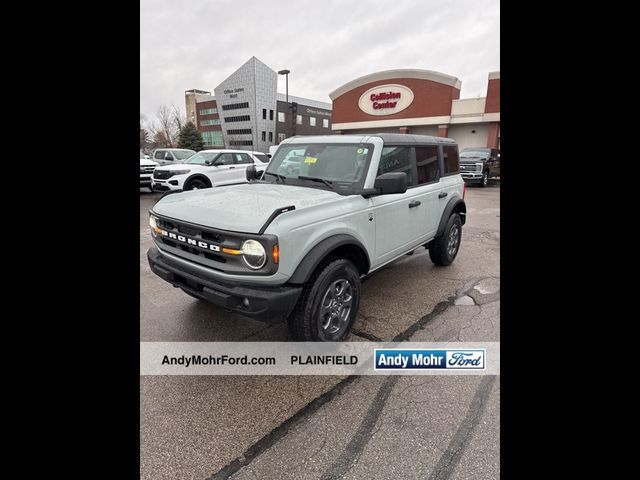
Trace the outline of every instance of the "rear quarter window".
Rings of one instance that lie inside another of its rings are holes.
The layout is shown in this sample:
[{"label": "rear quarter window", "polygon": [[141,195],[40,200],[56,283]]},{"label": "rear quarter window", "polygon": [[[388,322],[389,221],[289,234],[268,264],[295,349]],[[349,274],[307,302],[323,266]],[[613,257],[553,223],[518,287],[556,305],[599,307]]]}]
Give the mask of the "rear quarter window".
[{"label": "rear quarter window", "polygon": [[458,149],[457,145],[444,145],[443,148],[444,172],[444,175],[454,174],[459,172],[459,162]]}]

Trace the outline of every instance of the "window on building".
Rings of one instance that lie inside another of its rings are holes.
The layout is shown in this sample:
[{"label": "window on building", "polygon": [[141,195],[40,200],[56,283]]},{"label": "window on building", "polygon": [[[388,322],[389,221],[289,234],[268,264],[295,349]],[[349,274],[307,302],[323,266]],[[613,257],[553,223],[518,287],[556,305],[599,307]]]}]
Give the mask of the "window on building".
[{"label": "window on building", "polygon": [[444,166],[444,175],[454,174],[459,171],[459,166],[458,151],[457,146],[452,145],[443,146]]},{"label": "window on building", "polygon": [[217,108],[209,108],[207,109],[203,109],[199,110],[199,115],[204,115],[217,114]]},{"label": "window on building", "polygon": [[323,128],[329,128],[329,120],[327,119],[323,119]]},{"label": "window on building", "polygon": [[297,115],[296,118],[296,124],[298,125],[302,125],[302,115]]},{"label": "window on building", "polygon": [[223,135],[221,131],[204,131],[206,132],[201,132],[205,146],[215,146],[217,147],[224,146]]},{"label": "window on building", "polygon": [[416,147],[415,149],[417,169],[417,183],[422,184],[429,183],[437,180],[439,177],[438,146],[426,146],[424,147]]},{"label": "window on building", "polygon": [[227,130],[227,134],[230,135],[248,135],[252,134],[252,129],[248,128],[250,129],[233,129]]},{"label": "window on building", "polygon": [[411,148],[407,147],[385,147],[382,151],[382,155],[380,161],[377,174],[378,176],[384,173],[395,172],[403,172],[407,174],[407,185],[408,187],[416,185],[416,184],[411,161]]},{"label": "window on building", "polygon": [[242,102],[244,103],[240,103],[224,105],[223,104],[222,109],[223,111],[234,110],[246,108],[250,107],[248,102]]},{"label": "window on building", "polygon": [[269,116],[270,118],[268,119],[272,120],[274,119],[273,110],[269,110]]},{"label": "window on building", "polygon": [[273,142],[273,132],[269,132],[269,142]]},{"label": "window on building", "polygon": [[266,120],[266,115],[267,109],[262,109],[262,118]]},{"label": "window on building", "polygon": [[240,115],[242,116],[224,117],[225,122],[237,122],[248,121],[250,120],[250,116],[248,115]]},{"label": "window on building", "polygon": [[286,136],[287,135],[283,133],[279,133],[278,136],[278,144],[283,141],[285,140]]},{"label": "window on building", "polygon": [[285,122],[285,113],[283,112],[278,112],[278,122]]},{"label": "window on building", "polygon": [[262,133],[261,137],[262,141],[266,141],[266,132],[264,131],[262,131]]},{"label": "window on building", "polygon": [[200,126],[220,125],[220,119],[205,119],[200,121]]},{"label": "window on building", "polygon": [[309,117],[310,126],[316,126],[316,118],[314,117]]},{"label": "window on building", "polygon": [[251,146],[253,145],[253,141],[251,140],[232,140],[229,142],[230,146]]}]

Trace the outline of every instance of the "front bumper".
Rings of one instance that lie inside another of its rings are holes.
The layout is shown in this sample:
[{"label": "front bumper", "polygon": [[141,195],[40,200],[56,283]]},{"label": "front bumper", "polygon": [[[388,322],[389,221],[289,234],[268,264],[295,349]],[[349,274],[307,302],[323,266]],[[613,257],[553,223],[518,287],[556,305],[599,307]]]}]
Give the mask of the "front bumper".
[{"label": "front bumper", "polygon": [[[190,269],[183,264],[179,264],[164,256],[160,253],[157,247],[153,247],[146,252],[151,271],[177,288],[182,288],[197,297],[219,306],[261,321],[272,323],[278,323],[285,320],[294,308],[303,288],[285,285],[274,287],[261,287],[238,284],[223,283],[204,277],[195,269]],[[246,298],[249,303],[248,307],[242,303]]]},{"label": "front bumper", "polygon": [[466,183],[478,183],[482,182],[483,172],[461,172],[461,175],[463,179]]},{"label": "front bumper", "polygon": [[152,177],[149,173],[149,175],[140,175],[140,187],[150,187],[152,182]]},{"label": "front bumper", "polygon": [[172,190],[182,190],[187,175],[177,175],[165,180],[161,180],[153,178],[152,181],[152,190],[162,192]]}]

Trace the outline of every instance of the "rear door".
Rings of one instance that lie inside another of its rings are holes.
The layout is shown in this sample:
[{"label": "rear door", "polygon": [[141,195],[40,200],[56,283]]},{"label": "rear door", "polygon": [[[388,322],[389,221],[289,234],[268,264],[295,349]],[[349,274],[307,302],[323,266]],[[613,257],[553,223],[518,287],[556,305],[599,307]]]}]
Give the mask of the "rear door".
[{"label": "rear door", "polygon": [[415,190],[415,200],[420,204],[413,207],[413,211],[410,215],[411,227],[413,231],[413,235],[419,244],[427,242],[435,236],[441,212],[441,196],[443,187],[439,157],[439,145],[434,145],[415,146],[415,157],[417,177],[417,185],[410,190]]}]

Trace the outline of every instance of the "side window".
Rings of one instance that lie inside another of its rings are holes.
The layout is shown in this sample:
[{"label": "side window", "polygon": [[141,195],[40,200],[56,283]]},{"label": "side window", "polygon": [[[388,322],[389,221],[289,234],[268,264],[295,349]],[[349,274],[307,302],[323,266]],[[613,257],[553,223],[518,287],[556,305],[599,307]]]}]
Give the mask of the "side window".
[{"label": "side window", "polygon": [[243,153],[239,153],[234,155],[235,157],[235,163],[238,164],[252,164],[253,160],[250,158],[248,154]]},{"label": "side window", "polygon": [[163,160],[164,158],[165,151],[161,150],[159,150],[155,152],[154,157],[156,159]]},{"label": "side window", "polygon": [[382,153],[378,170],[377,175],[393,172],[403,172],[407,174],[407,187],[416,186],[416,180],[414,176],[414,169],[412,168],[411,157],[411,148],[407,147],[384,147]]},{"label": "side window", "polygon": [[165,153],[164,160],[173,161],[174,161],[174,158],[171,152],[167,151]]},{"label": "side window", "polygon": [[459,170],[458,149],[456,145],[443,145],[444,167],[444,175],[457,173]]},{"label": "side window", "polygon": [[216,165],[232,165],[234,162],[232,154],[228,153],[224,153],[219,156],[218,156],[215,161]]},{"label": "side window", "polygon": [[417,183],[422,184],[429,183],[438,180],[440,176],[439,172],[438,151],[438,146],[433,146],[415,147],[416,154],[417,172]]}]

